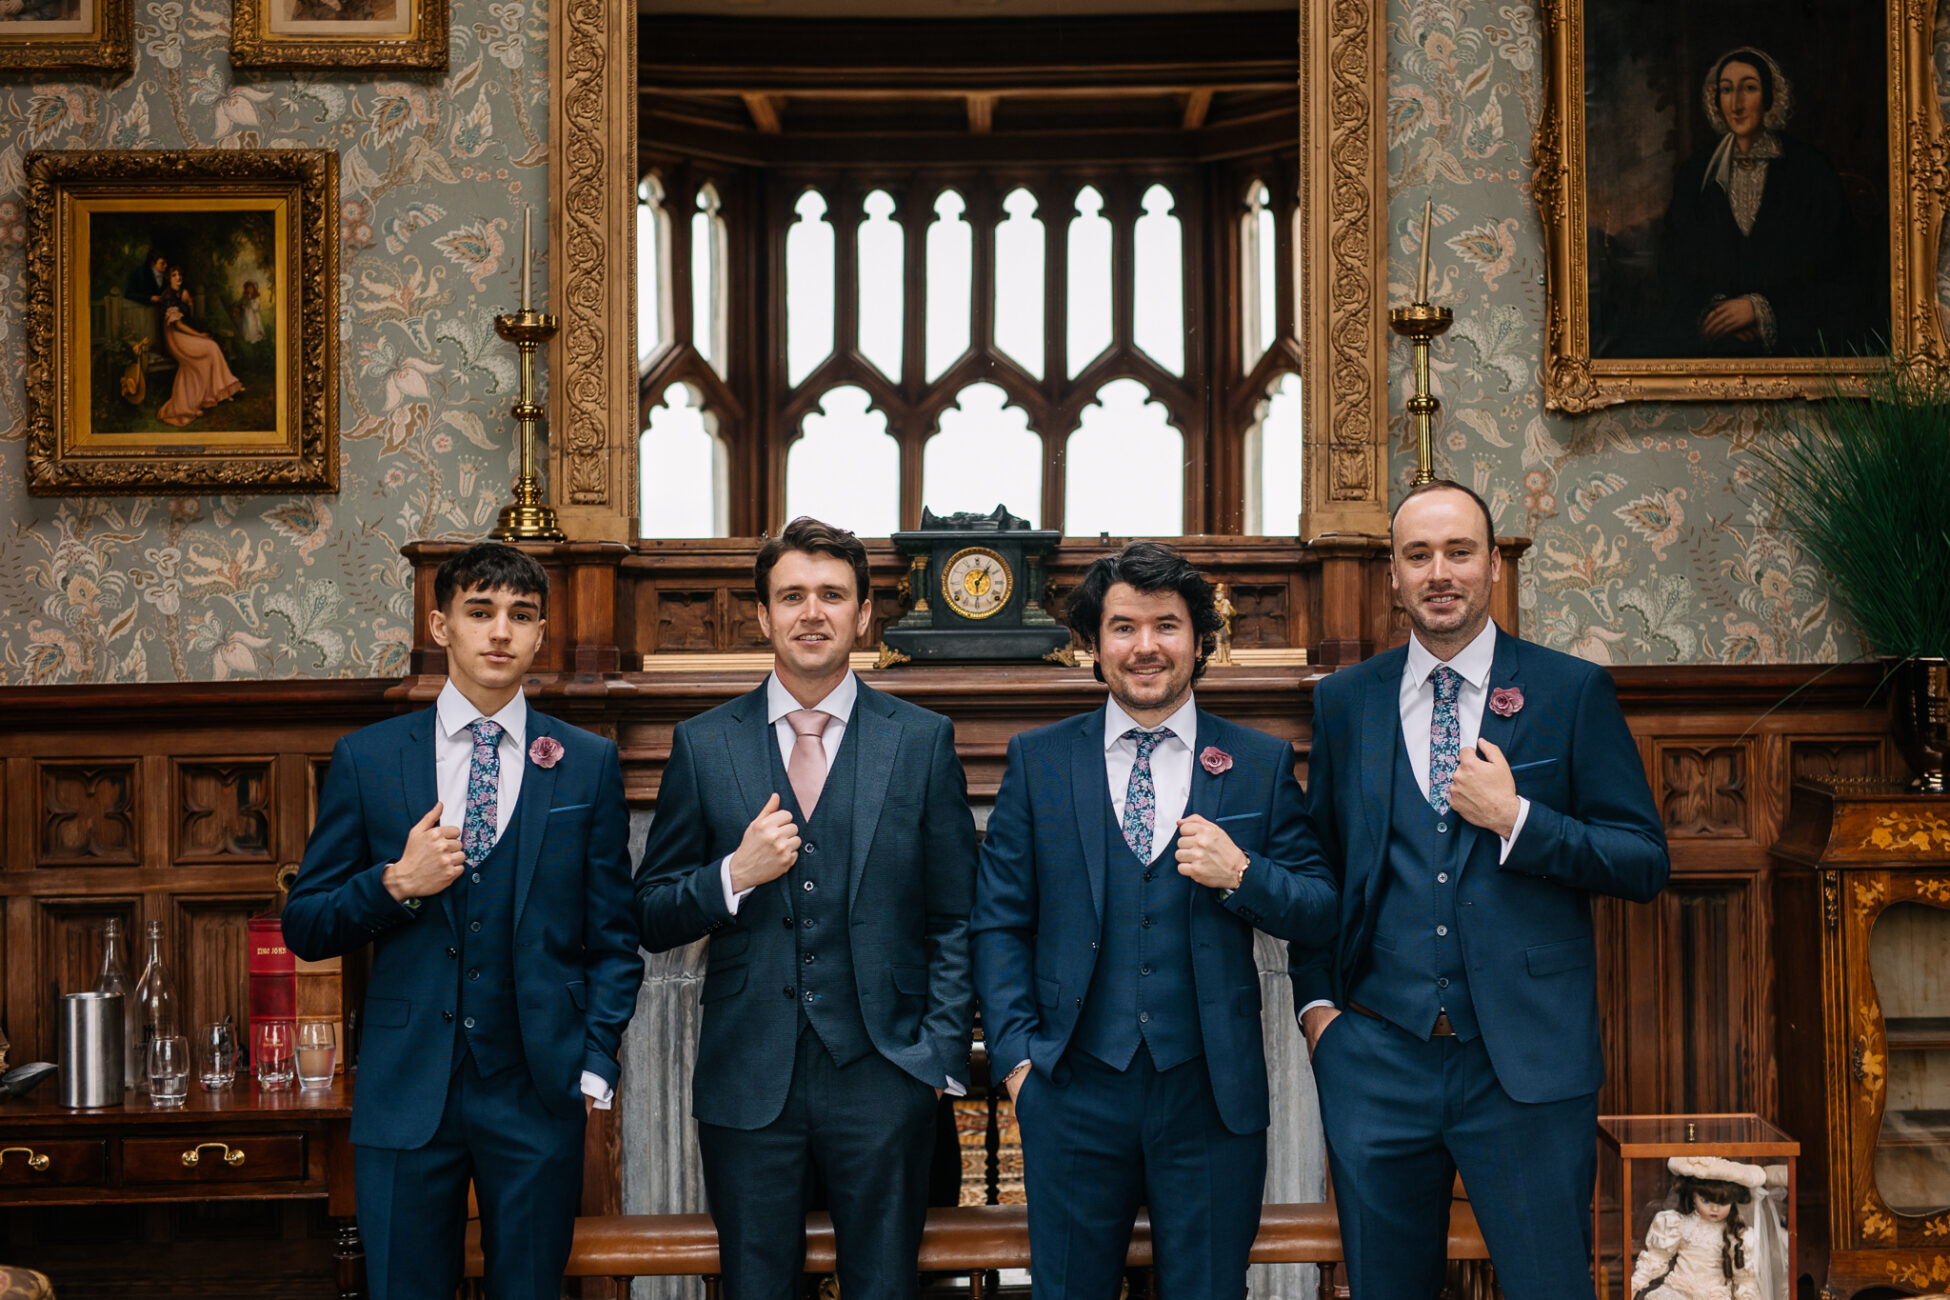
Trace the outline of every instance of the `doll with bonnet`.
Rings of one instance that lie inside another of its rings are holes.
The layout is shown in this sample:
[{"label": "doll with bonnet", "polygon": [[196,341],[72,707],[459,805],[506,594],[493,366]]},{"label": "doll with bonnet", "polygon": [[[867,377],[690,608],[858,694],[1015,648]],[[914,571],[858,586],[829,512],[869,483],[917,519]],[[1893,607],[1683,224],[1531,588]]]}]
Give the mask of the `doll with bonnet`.
[{"label": "doll with bonnet", "polygon": [[1734,1207],[1748,1203],[1767,1178],[1764,1168],[1713,1156],[1679,1156],[1668,1159],[1668,1170],[1675,1176],[1672,1208],[1659,1211],[1651,1224],[1632,1273],[1631,1290],[1634,1300],[1762,1300],[1757,1274],[1759,1244],[1754,1227],[1744,1222]]}]

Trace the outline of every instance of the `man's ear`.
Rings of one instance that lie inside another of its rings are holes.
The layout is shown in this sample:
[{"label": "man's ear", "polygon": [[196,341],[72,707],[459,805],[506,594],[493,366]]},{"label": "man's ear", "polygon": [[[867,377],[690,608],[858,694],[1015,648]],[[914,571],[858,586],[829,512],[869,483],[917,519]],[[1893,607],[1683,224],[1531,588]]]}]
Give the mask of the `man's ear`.
[{"label": "man's ear", "polygon": [[449,639],[446,614],[443,610],[435,609],[429,615],[429,633],[435,644],[443,648],[449,646]]}]

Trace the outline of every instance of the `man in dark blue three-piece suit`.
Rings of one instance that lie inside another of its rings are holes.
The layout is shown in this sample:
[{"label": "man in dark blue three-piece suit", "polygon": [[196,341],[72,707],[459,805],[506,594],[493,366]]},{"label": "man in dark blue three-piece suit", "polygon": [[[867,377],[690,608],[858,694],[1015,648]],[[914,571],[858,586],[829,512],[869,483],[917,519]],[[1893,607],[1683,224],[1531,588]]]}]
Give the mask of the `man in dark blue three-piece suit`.
[{"label": "man in dark blue three-piece suit", "polygon": [[1308,838],[1290,744],[1199,710],[1192,693],[1222,626],[1211,586],[1172,548],[1142,541],[1094,563],[1069,599],[1066,613],[1111,693],[1103,709],[1014,737],[982,851],[973,924],[976,979],[991,1067],[1005,1076],[1022,1134],[1035,1300],[1115,1300],[1139,1205],[1148,1204],[1160,1293],[1178,1300],[1240,1300],[1263,1193],[1269,1113],[1254,927],[1303,946],[1331,940],[1336,908],[1333,884]]},{"label": "man in dark blue three-piece suit", "polygon": [[374,1300],[451,1300],[461,1280],[468,1182],[477,1187],[488,1293],[495,1300],[556,1300],[580,1198],[586,1107],[608,1106],[617,1080],[620,1038],[634,1007],[642,970],[630,908],[627,819],[616,745],[529,708],[520,689],[541,641],[548,576],[533,558],[503,544],[480,543],[447,560],[437,572],[430,635],[448,651],[449,677],[433,707],[359,730],[338,742],[320,796],[318,818],[282,919],[287,946],[311,961],[373,946],[353,1121],[357,1212]]},{"label": "man in dark blue three-piece suit", "polygon": [[1361,1300],[1431,1300],[1441,1292],[1453,1179],[1459,1170],[1508,1300],[1566,1300],[1594,1294],[1589,1271],[1597,1093],[1604,1077],[1596,1002],[1592,895],[1648,901],[1663,887],[1670,868],[1660,820],[1609,674],[1593,665],[1502,633],[1489,621],[1491,592],[1501,570],[1487,505],[1463,485],[1441,480],[1409,492],[1391,524],[1393,583],[1412,630],[1408,644],[1332,674],[1316,685],[1306,808],[1317,841],[1340,885],[1340,934],[1327,950],[1292,953],[1294,990],[1312,1055],[1352,1291]]},{"label": "man in dark blue three-piece suit", "polygon": [[836,1234],[840,1291],[849,1300],[907,1300],[915,1295],[936,1110],[942,1092],[966,1090],[972,1017],[967,925],[973,890],[975,832],[949,720],[868,687],[849,670],[848,654],[872,622],[867,553],[855,535],[803,517],[761,547],[754,569],[761,627],[774,649],[774,671],[757,690],[678,725],[635,886],[644,946],[657,953],[710,937],[693,1097],[709,1209],[718,1230],[726,1300],[791,1300],[801,1294],[808,1191],[823,1178]]}]

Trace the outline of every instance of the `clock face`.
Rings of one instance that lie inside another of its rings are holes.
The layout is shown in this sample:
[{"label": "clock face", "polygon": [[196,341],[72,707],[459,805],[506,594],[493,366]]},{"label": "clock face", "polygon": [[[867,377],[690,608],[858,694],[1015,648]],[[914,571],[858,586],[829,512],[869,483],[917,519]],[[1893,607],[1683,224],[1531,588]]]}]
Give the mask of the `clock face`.
[{"label": "clock face", "polygon": [[999,553],[983,547],[968,547],[951,555],[942,569],[942,596],[950,607],[965,618],[979,620],[994,616],[1007,606],[1012,592],[1013,579],[1009,566]]}]

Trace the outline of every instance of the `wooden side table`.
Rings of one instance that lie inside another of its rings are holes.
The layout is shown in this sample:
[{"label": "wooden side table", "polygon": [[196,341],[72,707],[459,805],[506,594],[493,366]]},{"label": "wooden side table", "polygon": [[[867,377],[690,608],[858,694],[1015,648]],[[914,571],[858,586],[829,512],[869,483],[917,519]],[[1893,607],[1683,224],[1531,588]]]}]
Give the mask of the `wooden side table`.
[{"label": "wooden side table", "polygon": [[56,1103],[57,1081],[50,1080],[30,1099],[0,1102],[0,1206],[109,1205],[212,1200],[325,1198],[338,1230],[335,1251],[336,1282],[341,1300],[359,1300],[365,1292],[364,1256],[355,1221],[351,1143],[352,1081],[342,1076],[330,1088],[265,1092],[241,1076],[233,1087],[210,1092],[193,1083],[182,1107],[154,1107],[147,1097],[129,1092],[118,1107],[73,1111]]}]

